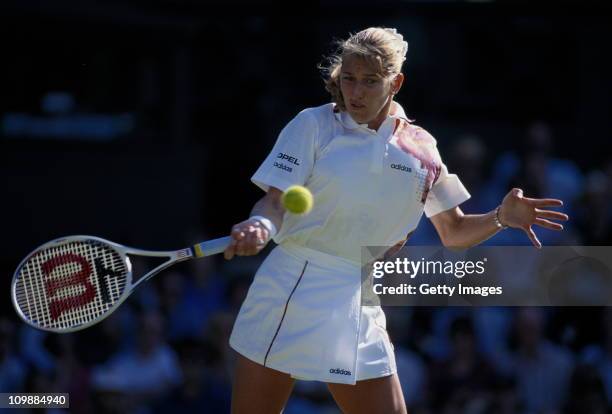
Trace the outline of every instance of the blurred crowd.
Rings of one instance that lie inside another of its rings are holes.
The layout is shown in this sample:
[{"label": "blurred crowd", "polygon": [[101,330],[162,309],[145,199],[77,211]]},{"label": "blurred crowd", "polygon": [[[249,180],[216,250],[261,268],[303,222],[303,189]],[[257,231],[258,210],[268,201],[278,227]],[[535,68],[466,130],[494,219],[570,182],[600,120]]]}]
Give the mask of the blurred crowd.
[{"label": "blurred crowd", "polygon": [[[261,256],[225,262],[219,257],[180,264],[141,286],[129,300],[100,325],[72,334],[58,335],[32,329],[10,314],[0,315],[0,392],[69,392],[71,413],[229,413],[234,354],[227,345],[234,319],[264,252]],[[612,308],[501,308],[391,308],[386,309],[388,330],[395,347],[399,373],[408,407],[413,414],[453,413],[602,414],[612,411]],[[529,126],[513,151],[496,156],[490,155],[484,140],[470,133],[448,141],[442,152],[450,171],[458,174],[474,197],[461,207],[468,213],[489,211],[497,206],[510,187],[520,186],[532,197],[556,197],[566,201],[563,209],[572,219],[561,234],[541,229],[536,230],[544,245],[607,245],[612,238],[612,210],[609,202],[612,194],[612,161],[584,172],[570,160],[555,156],[554,135],[548,124],[538,121]],[[285,412],[289,414],[338,412],[323,383],[298,381]],[[424,218],[409,244],[440,244],[431,224]],[[509,229],[488,240],[488,244],[528,245],[525,234]],[[135,259],[134,268],[148,266],[147,259]]]}]

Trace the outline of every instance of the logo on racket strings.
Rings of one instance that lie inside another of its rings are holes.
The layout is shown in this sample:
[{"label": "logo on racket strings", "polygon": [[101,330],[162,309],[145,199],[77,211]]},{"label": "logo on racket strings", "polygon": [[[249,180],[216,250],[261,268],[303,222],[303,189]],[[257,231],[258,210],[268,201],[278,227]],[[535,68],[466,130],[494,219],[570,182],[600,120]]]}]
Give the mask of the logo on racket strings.
[{"label": "logo on racket strings", "polygon": [[[96,289],[89,279],[92,272],[91,264],[83,257],[73,253],[66,253],[59,256],[49,259],[41,265],[42,270],[46,277],[45,282],[45,286],[46,292],[49,297],[53,297],[57,295],[59,290],[81,286],[83,290],[81,294],[51,300],[49,304],[49,309],[52,320],[56,320],[64,313],[72,309],[80,308],[88,304],[94,300],[96,296]],[[108,284],[103,280],[107,277],[120,277],[122,273],[105,267],[101,258],[95,258],[94,263],[101,299],[104,304],[112,302],[111,293]],[[69,264],[77,264],[81,270],[63,277],[53,277],[54,270],[61,266],[71,265]]]},{"label": "logo on racket strings", "polygon": [[[45,282],[46,293],[50,297],[55,296],[58,291],[69,287],[80,286],[85,289],[81,294],[64,298],[52,300],[49,304],[49,309],[52,320],[57,320],[61,314],[71,309],[83,307],[92,301],[96,295],[95,289],[89,280],[91,272],[91,267],[86,259],[78,255],[70,253],[65,254],[52,258],[43,263],[41,267],[46,277]],[[64,277],[52,277],[52,273],[56,268],[67,265],[72,263],[78,264],[81,270]]]}]

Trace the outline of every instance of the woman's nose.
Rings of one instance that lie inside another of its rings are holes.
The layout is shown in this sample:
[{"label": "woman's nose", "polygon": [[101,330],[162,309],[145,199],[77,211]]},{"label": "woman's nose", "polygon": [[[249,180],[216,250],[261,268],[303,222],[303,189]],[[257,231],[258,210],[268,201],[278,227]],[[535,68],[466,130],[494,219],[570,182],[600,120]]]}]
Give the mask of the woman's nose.
[{"label": "woman's nose", "polygon": [[365,93],[365,87],[363,84],[359,83],[357,83],[354,88],[353,93],[353,97],[359,99],[363,98],[363,97]]}]

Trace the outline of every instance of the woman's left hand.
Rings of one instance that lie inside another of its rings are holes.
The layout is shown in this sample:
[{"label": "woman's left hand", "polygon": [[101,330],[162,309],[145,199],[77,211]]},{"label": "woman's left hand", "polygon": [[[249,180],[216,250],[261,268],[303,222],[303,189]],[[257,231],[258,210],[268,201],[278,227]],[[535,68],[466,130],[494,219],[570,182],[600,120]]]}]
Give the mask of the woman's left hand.
[{"label": "woman's left hand", "polygon": [[542,245],[532,228],[534,224],[539,226],[558,231],[563,230],[563,226],[549,220],[556,220],[567,221],[569,217],[566,214],[549,210],[543,210],[544,207],[554,207],[563,206],[563,201],[556,199],[536,199],[524,197],[522,189],[514,188],[503,199],[499,212],[499,219],[502,225],[515,228],[522,229],[527,235],[535,247],[541,248]]}]

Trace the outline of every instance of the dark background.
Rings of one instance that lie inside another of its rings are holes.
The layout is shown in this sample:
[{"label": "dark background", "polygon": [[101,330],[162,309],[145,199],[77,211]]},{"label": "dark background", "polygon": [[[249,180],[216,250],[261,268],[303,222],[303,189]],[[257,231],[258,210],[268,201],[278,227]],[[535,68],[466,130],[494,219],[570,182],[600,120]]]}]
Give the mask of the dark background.
[{"label": "dark background", "polygon": [[[290,12],[269,4],[206,3],[193,0],[119,1],[54,1],[4,0],[0,6],[0,224],[2,235],[0,286],[7,293],[0,303],[0,314],[16,333],[22,326],[15,319],[8,295],[12,273],[23,256],[45,241],[69,234],[90,234],[144,249],[176,249],[205,238],[225,236],[233,224],[247,218],[253,204],[263,194],[248,180],[272,146],[281,128],[303,108],[329,102],[317,65],[332,50],[331,41],[370,26],[396,27],[410,44],[405,68],[406,82],[397,98],[411,118],[436,136],[444,161],[463,179],[474,198],[463,207],[468,214],[492,210],[512,185],[522,185],[527,195],[562,197],[572,218],[562,237],[538,230],[545,244],[610,244],[612,157],[609,150],[612,92],[610,48],[612,21],[602,2],[564,2],[553,6],[503,2],[329,2],[292,4]],[[550,339],[578,354],[588,345],[605,343],[601,326],[585,329],[594,316],[602,324],[604,310],[577,310],[571,319],[561,310],[547,310]],[[215,257],[216,274],[232,280],[248,280],[259,260],[240,259],[228,266]],[[548,129],[547,145],[538,146],[528,140],[534,121]],[[413,242],[440,243],[425,218]],[[526,237],[516,232],[494,237],[489,243],[527,243]],[[245,286],[227,290],[228,302],[237,301]],[[560,340],[568,325],[577,332],[572,343]],[[469,136],[468,156],[455,144]],[[435,320],[435,310],[423,310],[426,320]],[[509,158],[518,167],[499,170]],[[188,268],[180,267],[185,281],[191,277]],[[431,333],[433,328],[424,322],[421,331]]]}]

